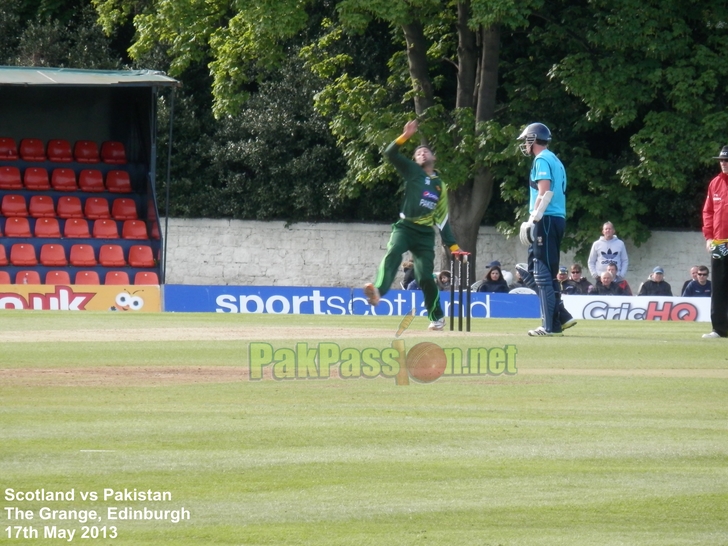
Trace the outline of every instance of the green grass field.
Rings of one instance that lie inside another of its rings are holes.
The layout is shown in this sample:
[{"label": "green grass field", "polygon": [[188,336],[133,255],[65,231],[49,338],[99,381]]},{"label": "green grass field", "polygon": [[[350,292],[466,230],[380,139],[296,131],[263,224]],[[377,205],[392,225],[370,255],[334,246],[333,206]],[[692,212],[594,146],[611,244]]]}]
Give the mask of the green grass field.
[{"label": "green grass field", "polygon": [[[0,316],[0,480],[2,494],[0,544],[61,544],[61,529],[75,530],[74,543],[121,545],[510,545],[728,545],[728,346],[724,340],[702,340],[700,335],[710,330],[709,324],[582,321],[562,338],[528,338],[526,330],[536,325],[532,320],[473,320],[473,333],[427,333],[425,319],[418,317],[402,337],[407,347],[430,340],[445,348],[517,347],[517,374],[443,377],[433,383],[398,386],[393,378],[248,380],[248,345],[261,341],[282,349],[324,342],[355,349],[391,347],[400,318],[190,314],[134,314],[1,311]],[[110,520],[108,509],[127,507],[140,511],[189,511],[186,520]],[[105,489],[170,492],[171,501],[103,498]],[[7,496],[16,492],[74,491],[74,500],[18,500]],[[99,513],[95,521],[79,522],[88,509]],[[100,537],[83,539],[83,526]]]}]

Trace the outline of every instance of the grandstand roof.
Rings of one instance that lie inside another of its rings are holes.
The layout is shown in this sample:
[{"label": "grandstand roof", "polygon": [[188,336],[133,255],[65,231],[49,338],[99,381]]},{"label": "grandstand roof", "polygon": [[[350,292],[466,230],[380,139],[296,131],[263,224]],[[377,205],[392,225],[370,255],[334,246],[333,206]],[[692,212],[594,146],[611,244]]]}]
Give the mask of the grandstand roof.
[{"label": "grandstand roof", "polygon": [[127,70],[119,71],[93,70],[65,68],[0,66],[0,86],[67,86],[78,87],[82,86],[97,87],[113,86],[118,87],[174,87],[181,86],[180,82],[159,71],[145,70]]}]

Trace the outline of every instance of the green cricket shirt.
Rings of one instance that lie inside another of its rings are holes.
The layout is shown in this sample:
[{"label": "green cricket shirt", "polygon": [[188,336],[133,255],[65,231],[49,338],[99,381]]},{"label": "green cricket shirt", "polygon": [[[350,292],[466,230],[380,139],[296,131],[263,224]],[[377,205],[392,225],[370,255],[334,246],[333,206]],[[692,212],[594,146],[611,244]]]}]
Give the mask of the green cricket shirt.
[{"label": "green cricket shirt", "polygon": [[436,172],[433,176],[429,176],[417,163],[401,154],[399,150],[400,146],[394,141],[384,150],[384,155],[392,164],[405,181],[404,196],[400,216],[403,220],[426,229],[436,225],[440,230],[443,243],[448,247],[457,244],[450,228],[448,218],[447,188]]}]

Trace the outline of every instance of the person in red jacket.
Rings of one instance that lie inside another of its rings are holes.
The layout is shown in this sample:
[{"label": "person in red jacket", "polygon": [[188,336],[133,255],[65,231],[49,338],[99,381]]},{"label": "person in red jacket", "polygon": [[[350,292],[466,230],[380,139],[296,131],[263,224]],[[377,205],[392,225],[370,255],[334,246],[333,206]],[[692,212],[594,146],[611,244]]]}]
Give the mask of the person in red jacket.
[{"label": "person in red jacket", "polygon": [[712,332],[703,335],[702,338],[728,338],[728,146],[724,146],[718,156],[713,158],[720,162],[721,173],[711,180],[703,210],[703,226],[702,230],[707,242],[707,247],[711,254],[712,285],[711,304],[711,312]]}]

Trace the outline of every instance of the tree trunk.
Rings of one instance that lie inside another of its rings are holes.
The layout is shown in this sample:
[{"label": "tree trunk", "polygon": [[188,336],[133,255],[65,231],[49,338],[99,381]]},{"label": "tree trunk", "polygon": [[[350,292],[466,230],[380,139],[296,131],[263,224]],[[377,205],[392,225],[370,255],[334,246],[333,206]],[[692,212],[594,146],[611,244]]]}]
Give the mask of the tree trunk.
[{"label": "tree trunk", "polygon": [[415,93],[415,110],[418,115],[422,114],[426,109],[434,104],[434,98],[433,89],[428,70],[427,54],[427,42],[425,38],[422,25],[418,20],[403,26],[407,46],[407,54],[409,71]]},{"label": "tree trunk", "polygon": [[[500,32],[498,28],[483,29],[477,34],[466,25],[470,14],[470,4],[467,0],[458,4],[458,75],[457,108],[476,108],[476,123],[491,119],[494,113],[497,87]],[[451,226],[459,245],[465,250],[473,253],[474,263],[477,239],[480,223],[492,197],[493,187],[493,176],[486,167],[479,168],[472,178],[449,192],[449,209]],[[418,115],[434,104],[433,88],[429,77],[426,53],[427,45],[422,26],[418,21],[402,26],[406,40],[409,71],[415,92],[415,110]],[[480,59],[478,61],[477,38],[481,41]],[[477,271],[473,262],[473,272]]]},{"label": "tree trunk", "polygon": [[476,115],[476,122],[483,122],[491,120],[494,114],[496,101],[496,94],[498,82],[499,49],[500,41],[500,30],[497,26],[481,30],[481,51],[480,74],[477,91],[478,95]]},{"label": "tree trunk", "polygon": [[[475,252],[479,227],[493,194],[493,175],[486,167],[481,167],[475,173],[472,179],[450,192],[449,208],[452,228],[459,245],[465,250],[473,253],[473,266],[475,269],[477,257]],[[498,79],[500,32],[498,27],[481,29],[479,36],[481,48],[478,84],[476,91],[476,124],[492,119],[495,110]],[[467,70],[467,63],[475,64],[468,54],[467,48],[463,48],[463,56],[459,58],[460,70]],[[462,31],[459,25],[460,43],[469,42],[468,30]],[[462,101],[466,100],[465,93],[462,93]],[[457,97],[461,98],[460,88]],[[479,132],[476,126],[476,134]],[[459,14],[462,3],[459,7]]]},{"label": "tree trunk", "polygon": [[475,252],[480,223],[492,197],[493,187],[493,176],[489,169],[484,167],[479,169],[470,180],[450,192],[449,206],[451,225],[455,237],[460,247],[465,250],[473,253],[472,259],[474,269],[477,259]]},{"label": "tree trunk", "polygon": [[475,90],[477,67],[477,49],[476,34],[468,26],[468,21],[470,13],[470,1],[458,3],[458,18],[457,22],[458,38],[458,67],[456,101],[456,108],[473,108],[476,99]]}]

